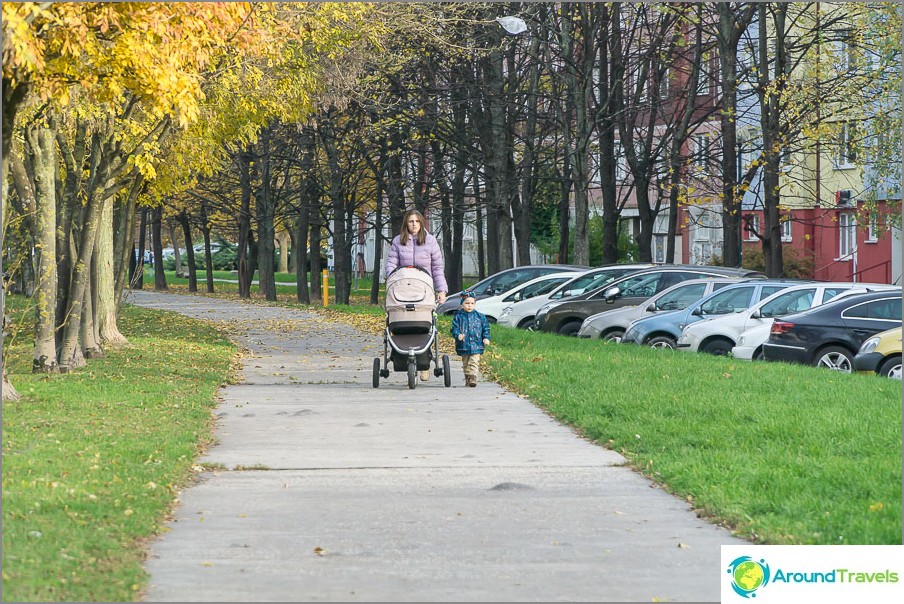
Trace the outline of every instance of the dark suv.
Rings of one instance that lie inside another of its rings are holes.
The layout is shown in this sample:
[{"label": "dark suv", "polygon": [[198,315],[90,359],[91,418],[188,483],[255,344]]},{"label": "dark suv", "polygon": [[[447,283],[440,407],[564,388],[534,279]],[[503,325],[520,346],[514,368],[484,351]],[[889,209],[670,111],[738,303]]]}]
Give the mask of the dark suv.
[{"label": "dark suv", "polygon": [[762,273],[747,269],[697,265],[662,265],[653,269],[636,272],[591,291],[559,302],[546,305],[538,311],[536,326],[539,330],[567,335],[576,335],[584,319],[591,315],[620,307],[639,304],[654,295],[682,281],[710,277],[736,277],[740,278],[763,277]]},{"label": "dark suv", "polygon": [[[498,272],[486,278],[469,288],[475,295],[477,299],[483,297],[501,294],[513,288],[543,275],[560,272],[576,272],[589,270],[589,267],[583,266],[551,264],[541,264],[516,267]],[[437,307],[437,315],[451,315],[458,311],[461,305],[460,292],[448,294],[446,302]]]}]

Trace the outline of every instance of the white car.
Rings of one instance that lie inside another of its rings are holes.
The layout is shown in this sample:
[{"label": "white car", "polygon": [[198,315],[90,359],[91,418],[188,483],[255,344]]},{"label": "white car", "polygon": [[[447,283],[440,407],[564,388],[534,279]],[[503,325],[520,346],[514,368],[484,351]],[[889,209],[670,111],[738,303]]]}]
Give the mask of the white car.
[{"label": "white car", "polygon": [[558,287],[571,279],[575,276],[575,272],[550,273],[533,279],[501,294],[481,298],[476,301],[475,309],[487,316],[488,320],[492,323],[498,322],[504,308],[509,306],[516,302],[527,300],[550,293]]},{"label": "white car", "polygon": [[536,314],[541,307],[550,302],[555,302],[599,287],[623,275],[654,266],[650,264],[626,264],[601,267],[586,271],[574,277],[547,294],[538,295],[530,299],[512,303],[509,307],[504,308],[498,320],[498,324],[512,327],[527,328],[533,325]]},{"label": "white car", "polygon": [[765,325],[771,326],[774,318],[805,311],[825,303],[842,295],[850,295],[878,289],[885,289],[893,287],[888,285],[841,282],[814,282],[791,286],[766,298],[746,310],[693,323],[684,328],[677,342],[678,349],[690,352],[702,352],[722,356],[732,353],[741,334],[755,328]]},{"label": "white car", "polygon": [[704,278],[684,281],[670,287],[642,304],[614,309],[589,316],[583,322],[577,336],[581,338],[597,338],[618,343],[629,324],[636,319],[657,313],[684,309],[691,304],[727,285],[740,282],[738,278]]}]

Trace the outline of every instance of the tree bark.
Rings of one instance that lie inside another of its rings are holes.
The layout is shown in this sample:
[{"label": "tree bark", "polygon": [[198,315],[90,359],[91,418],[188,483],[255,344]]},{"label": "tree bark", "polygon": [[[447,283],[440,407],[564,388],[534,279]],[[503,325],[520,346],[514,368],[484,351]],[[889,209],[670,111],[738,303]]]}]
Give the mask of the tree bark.
[{"label": "tree bark", "polygon": [[210,232],[211,229],[207,211],[207,205],[206,201],[201,201],[201,227],[204,240],[205,256],[205,269],[207,289],[207,293],[214,293],[214,286],[212,260]]},{"label": "tree bark", "polygon": [[260,138],[260,153],[261,181],[255,205],[258,236],[257,260],[259,284],[259,292],[269,301],[276,301],[275,268],[274,264],[275,244],[275,236],[273,202],[270,178],[271,168],[270,145],[270,129],[265,127]]},{"label": "tree bark", "polygon": [[182,227],[184,240],[186,245],[186,253],[188,266],[189,292],[198,292],[197,281],[197,273],[194,254],[193,244],[191,234],[191,225],[188,216],[187,211],[183,209],[178,216],[178,220]]},{"label": "tree bark", "polygon": [[163,262],[162,230],[163,206],[159,205],[153,208],[152,229],[152,242],[154,262],[155,291],[166,291],[168,288],[164,271]]},{"label": "tree bark", "polygon": [[250,151],[239,153],[237,158],[241,189],[241,208],[237,219],[239,233],[237,254],[238,286],[240,299],[249,299],[251,295],[251,284],[253,276],[249,262],[248,255],[249,238],[251,230],[250,217],[251,181],[249,170]]},{"label": "tree bark", "polygon": [[137,199],[146,186],[144,179],[140,176],[135,179],[127,197],[120,208],[118,225],[114,233],[114,248],[115,260],[114,264],[115,278],[115,299],[117,303],[117,315],[121,306],[124,291],[127,286],[127,282],[137,269],[138,263],[135,257],[134,240],[135,221],[137,204]]},{"label": "tree bark", "polygon": [[100,339],[100,345],[106,347],[114,347],[129,343],[118,328],[117,319],[118,301],[115,296],[114,253],[113,211],[114,199],[110,194],[103,202],[96,244],[93,280],[96,288],[96,304],[94,308],[94,315],[97,322],[96,329]]},{"label": "tree bark", "polygon": [[55,171],[56,159],[54,134],[48,127],[38,126],[35,133],[32,129],[26,134],[33,152],[34,164],[36,213],[35,218],[37,235],[35,243],[37,250],[37,285],[35,293],[35,330],[32,371],[36,373],[51,373],[57,370],[55,326],[57,283],[56,246],[56,194]]}]

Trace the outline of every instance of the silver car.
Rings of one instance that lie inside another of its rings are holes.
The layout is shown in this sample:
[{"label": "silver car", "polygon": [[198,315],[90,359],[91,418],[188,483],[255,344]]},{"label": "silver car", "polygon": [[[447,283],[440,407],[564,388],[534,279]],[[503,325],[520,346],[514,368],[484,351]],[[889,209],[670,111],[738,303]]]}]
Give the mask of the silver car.
[{"label": "silver car", "polygon": [[660,312],[681,310],[722,287],[739,282],[739,278],[727,278],[715,277],[684,281],[669,288],[640,305],[619,308],[592,315],[585,319],[577,335],[581,338],[596,338],[619,343],[628,325],[634,320]]}]

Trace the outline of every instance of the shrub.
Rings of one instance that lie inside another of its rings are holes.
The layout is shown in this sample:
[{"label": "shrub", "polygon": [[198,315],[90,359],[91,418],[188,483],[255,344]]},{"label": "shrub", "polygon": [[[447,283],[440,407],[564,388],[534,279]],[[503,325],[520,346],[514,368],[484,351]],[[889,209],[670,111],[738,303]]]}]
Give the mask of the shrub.
[{"label": "shrub", "polygon": [[[815,261],[812,253],[798,248],[783,247],[783,276],[787,278],[794,278],[807,279],[812,278],[815,268]],[[742,266],[747,269],[765,271],[765,261],[763,252],[761,247],[752,247],[743,249]]]}]

